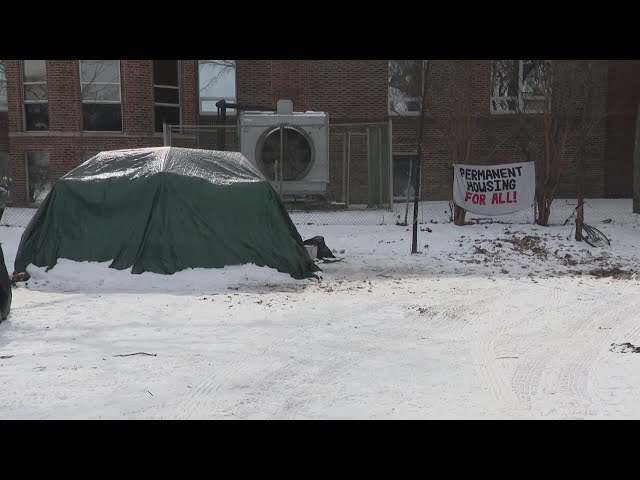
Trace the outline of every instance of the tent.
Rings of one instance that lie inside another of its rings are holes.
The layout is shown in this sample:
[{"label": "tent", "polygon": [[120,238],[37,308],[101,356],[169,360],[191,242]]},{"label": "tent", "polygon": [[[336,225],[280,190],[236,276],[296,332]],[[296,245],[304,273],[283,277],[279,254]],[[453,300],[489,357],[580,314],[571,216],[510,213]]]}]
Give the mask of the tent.
[{"label": "tent", "polygon": [[19,245],[14,266],[16,272],[24,272],[29,264],[52,269],[59,258],[81,261],[111,262],[110,267],[120,270],[131,268],[132,273],[151,272],[169,274],[189,268],[214,268],[251,263],[276,269],[298,279],[313,277],[319,269],[307,252],[300,236],[278,195],[268,181],[239,153],[169,147],[160,147],[101,152],[58,180],[26,228]]}]

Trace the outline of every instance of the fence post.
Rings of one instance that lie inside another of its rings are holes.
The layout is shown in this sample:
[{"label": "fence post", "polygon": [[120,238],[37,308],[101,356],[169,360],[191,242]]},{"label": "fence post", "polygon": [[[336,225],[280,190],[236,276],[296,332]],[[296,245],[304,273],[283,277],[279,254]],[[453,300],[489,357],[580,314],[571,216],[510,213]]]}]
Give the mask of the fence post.
[{"label": "fence post", "polygon": [[280,127],[280,167],[279,165],[280,170],[280,174],[279,191],[280,197],[282,197],[283,191],[283,174],[284,152],[284,134],[285,130],[283,124]]},{"label": "fence post", "polygon": [[166,121],[163,121],[163,145],[166,146],[170,146],[168,143],[168,134],[167,125]]},{"label": "fence post", "polygon": [[637,113],[635,135],[635,141],[633,163],[634,190],[633,191],[633,213],[640,214],[640,105],[639,103]]},{"label": "fence post", "polygon": [[389,207],[390,211],[394,211],[393,186],[393,146],[392,125],[392,121],[390,118],[388,121],[388,144],[389,150],[388,154],[389,170]]},{"label": "fence post", "polygon": [[347,144],[347,133],[346,128],[343,132],[343,152],[342,175],[342,196],[341,194],[342,203],[346,205],[347,175]]},{"label": "fence post", "polygon": [[346,199],[346,206],[348,207],[350,203],[349,193],[350,185],[350,174],[351,152],[351,132],[352,131],[348,130],[347,135],[347,176]]},{"label": "fence post", "polygon": [[381,126],[378,130],[379,131],[378,136],[378,143],[379,175],[379,200],[380,204],[379,207],[382,208],[383,202],[383,187],[382,164],[382,136],[383,130]]}]

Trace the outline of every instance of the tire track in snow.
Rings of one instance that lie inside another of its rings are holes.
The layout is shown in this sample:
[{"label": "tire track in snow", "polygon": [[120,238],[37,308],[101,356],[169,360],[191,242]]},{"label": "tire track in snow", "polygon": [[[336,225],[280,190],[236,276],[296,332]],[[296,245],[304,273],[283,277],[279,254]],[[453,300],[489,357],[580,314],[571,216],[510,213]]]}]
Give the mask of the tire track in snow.
[{"label": "tire track in snow", "polygon": [[480,292],[476,290],[467,289],[464,295],[457,295],[451,298],[447,304],[439,304],[431,305],[426,307],[429,313],[425,318],[428,320],[428,326],[447,335],[454,335],[469,327],[473,320],[486,310],[489,305],[508,294],[518,285],[514,282],[511,282],[507,285],[505,290],[498,290],[492,289],[492,294],[487,296],[484,291]]},{"label": "tire track in snow", "polygon": [[[286,342],[298,338],[328,320],[322,312],[318,312],[316,320],[305,325],[294,329],[283,337],[270,343],[257,353],[245,355],[232,362],[230,366],[221,374],[214,373],[194,387],[183,399],[177,407],[177,417],[189,419],[194,418],[203,418],[220,415],[237,417],[240,413],[239,409],[246,410],[246,402],[240,401],[220,411],[220,406],[215,394],[226,384],[231,377],[247,366],[249,362],[263,356],[269,351],[274,349]],[[292,377],[296,365],[292,362],[288,362],[274,374],[276,379],[288,378]],[[263,381],[252,387],[244,395],[260,396],[268,390]],[[366,304],[354,313],[362,314],[372,310],[378,310],[381,306],[386,305],[387,301],[379,301],[374,304]],[[339,351],[333,354],[340,355]],[[376,325],[384,321],[381,320]]]},{"label": "tire track in snow", "polygon": [[[524,358],[518,366],[514,375],[515,385],[520,392],[521,399],[533,410],[543,404],[554,405],[550,411],[538,410],[542,416],[549,413],[573,416],[586,416],[603,414],[604,406],[594,384],[594,370],[603,351],[603,337],[588,334],[603,324],[620,323],[615,320],[627,317],[636,307],[619,308],[619,298],[590,296],[590,301],[556,306],[547,317],[545,329],[534,348],[539,352]],[[565,326],[557,327],[558,317],[553,314],[569,308],[574,312],[575,320]]]},{"label": "tire track in snow", "polygon": [[[496,359],[495,344],[497,338],[506,333],[509,327],[505,319],[513,318],[506,314],[511,307],[507,304],[503,304],[500,317],[505,320],[492,325],[493,328],[484,329],[481,323],[478,330],[471,331],[471,324],[478,324],[479,319],[483,319],[483,316],[477,316],[474,323],[473,318],[465,330],[466,338],[470,343],[470,350],[481,386],[486,389],[494,400],[504,403],[508,410],[518,409],[518,400],[513,391],[510,381],[507,377],[501,365]],[[498,290],[491,298],[488,306],[499,298],[508,297],[519,284],[516,280],[511,280],[503,290]],[[492,308],[484,308],[488,315],[496,315]]]}]

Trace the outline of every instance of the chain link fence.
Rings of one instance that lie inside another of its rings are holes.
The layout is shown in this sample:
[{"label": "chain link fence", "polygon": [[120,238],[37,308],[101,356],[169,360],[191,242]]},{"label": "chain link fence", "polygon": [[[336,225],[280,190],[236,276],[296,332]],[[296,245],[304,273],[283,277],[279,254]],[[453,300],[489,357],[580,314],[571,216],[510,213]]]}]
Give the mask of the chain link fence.
[{"label": "chain link fence", "polygon": [[[207,149],[241,151],[261,170],[280,194],[293,222],[299,225],[393,225],[412,222],[413,216],[412,190],[401,164],[394,165],[391,142],[392,130],[390,123],[329,124],[323,129],[322,122],[301,122],[294,125],[274,125],[268,128],[242,130],[238,124],[202,126],[166,125],[164,132],[165,145]],[[586,198],[584,210],[586,224],[615,223],[626,224],[639,222],[639,216],[633,213],[632,198],[608,199],[591,197]],[[563,175],[558,197],[552,202],[550,225],[572,224],[577,202],[574,196],[576,178],[569,172]],[[451,201],[420,201],[418,219],[420,223],[450,223],[453,217],[453,205]],[[472,223],[534,224],[537,210],[533,206],[513,214],[488,217],[467,213],[466,220]],[[35,212],[36,208],[16,208],[9,205],[0,220],[0,226],[26,227]],[[9,182],[8,161],[2,162],[4,183]],[[594,191],[593,185],[588,185],[587,192]],[[429,175],[427,164],[426,179]]]},{"label": "chain link fence", "polygon": [[[296,225],[394,225],[404,222],[407,205],[403,203],[395,203],[393,210],[385,209],[341,210],[308,211],[289,208],[289,214]],[[584,209],[586,223],[595,225],[604,223],[631,224],[640,223],[640,215],[632,213],[632,199],[586,199]],[[420,223],[452,223],[452,204],[447,201],[420,201],[418,218]],[[535,220],[535,210],[532,208],[507,215],[488,217],[467,213],[466,220],[473,223],[533,224]],[[573,217],[577,204],[576,199],[555,199],[552,205],[550,225],[563,225],[569,219],[566,225],[573,225],[575,216]],[[37,210],[33,208],[23,208],[7,207],[0,221],[0,226],[11,227],[26,227]],[[413,203],[408,208],[408,222],[412,223],[413,213]]]}]

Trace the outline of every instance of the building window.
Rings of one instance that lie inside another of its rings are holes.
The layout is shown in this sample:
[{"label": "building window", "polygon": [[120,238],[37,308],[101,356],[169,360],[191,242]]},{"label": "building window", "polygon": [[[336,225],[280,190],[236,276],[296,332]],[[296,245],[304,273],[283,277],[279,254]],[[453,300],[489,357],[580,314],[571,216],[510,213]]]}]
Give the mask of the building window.
[{"label": "building window", "polygon": [[48,152],[27,152],[27,176],[29,196],[29,203],[33,205],[39,205],[46,197],[52,188],[52,184],[50,176],[50,161]]},{"label": "building window", "polygon": [[408,196],[413,199],[415,190],[413,184],[413,180],[412,176],[414,172],[414,168],[417,166],[418,158],[417,154],[393,154],[393,192],[394,200],[406,200]]},{"label": "building window", "polygon": [[7,111],[7,87],[5,66],[4,61],[0,59],[0,111]]},{"label": "building window", "polygon": [[0,188],[5,189],[8,193],[8,198],[6,199],[6,203],[9,204],[11,203],[11,197],[12,179],[11,172],[10,157],[8,152],[0,152]]},{"label": "building window", "polygon": [[421,106],[421,99],[423,91],[423,60],[389,60],[388,76],[389,80],[388,87],[388,102],[390,115],[415,115],[419,114]]},{"label": "building window", "polygon": [[155,129],[158,133],[163,131],[163,122],[173,125],[180,125],[180,111],[179,60],[156,60],[154,63],[154,89],[155,111]]},{"label": "building window", "polygon": [[122,132],[122,110],[121,99],[120,66],[119,60],[80,60],[80,75],[82,103],[82,113],[83,131],[99,131]]},{"label": "building window", "polygon": [[545,79],[544,70],[544,60],[497,60],[492,62],[491,93],[491,113],[538,113],[542,112],[544,104],[544,83]]},{"label": "building window", "polygon": [[[229,102],[236,102],[236,60],[199,60],[199,110],[201,115],[217,115],[217,111],[216,102],[223,99]],[[226,114],[235,114],[235,110],[229,109]]]},{"label": "building window", "polygon": [[49,129],[48,100],[46,70],[46,64],[45,60],[24,60],[23,65],[24,108],[25,124],[25,130],[30,131],[42,131]]}]

